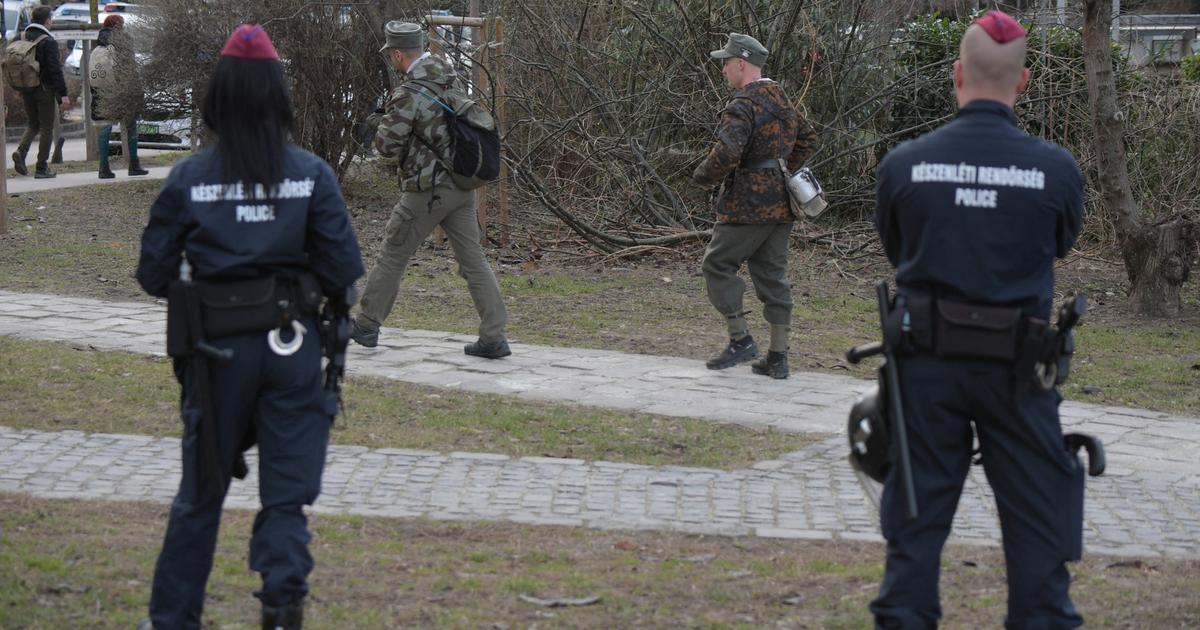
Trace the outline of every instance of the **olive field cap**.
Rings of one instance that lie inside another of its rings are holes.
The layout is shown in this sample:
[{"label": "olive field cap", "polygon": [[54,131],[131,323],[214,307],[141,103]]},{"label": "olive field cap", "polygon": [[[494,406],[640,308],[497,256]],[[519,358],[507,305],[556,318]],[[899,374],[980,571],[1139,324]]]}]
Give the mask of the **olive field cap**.
[{"label": "olive field cap", "polygon": [[425,44],[425,36],[424,29],[418,24],[394,20],[387,23],[384,28],[386,42],[379,52],[384,52],[389,49],[399,49],[403,50],[418,49],[423,49]]},{"label": "olive field cap", "polygon": [[764,66],[769,52],[761,43],[751,36],[738,33],[730,33],[726,45],[723,49],[712,51],[709,56],[714,59],[739,58],[745,60],[753,65],[760,67]]}]

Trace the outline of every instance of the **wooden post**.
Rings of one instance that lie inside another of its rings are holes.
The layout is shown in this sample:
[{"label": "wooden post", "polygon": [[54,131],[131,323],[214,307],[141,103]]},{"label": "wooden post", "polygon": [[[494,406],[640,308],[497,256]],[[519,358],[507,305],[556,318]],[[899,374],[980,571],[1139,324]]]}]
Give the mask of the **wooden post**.
[{"label": "wooden post", "polygon": [[[431,53],[440,54],[444,52],[443,48],[437,41],[437,25],[451,26],[472,27],[478,31],[484,24],[484,20],[477,15],[467,16],[460,16],[426,15],[425,19],[429,29],[429,48]],[[444,243],[446,239],[445,231],[439,226],[434,231],[435,242]],[[480,219],[481,235],[481,243],[485,242],[486,214],[484,218]],[[477,217],[479,217],[479,191],[475,191]],[[477,0],[471,0],[473,11],[478,12]]]},{"label": "wooden post", "polygon": [[84,106],[85,142],[85,159],[89,161],[98,160],[98,143],[97,136],[98,130],[93,123],[91,114],[93,106],[90,85],[90,59],[94,44],[90,39],[82,42],[83,47],[81,71],[82,75],[82,83],[81,94]]},{"label": "wooden post", "polygon": [[[7,230],[6,221],[7,197],[7,160],[8,156],[7,145],[6,110],[5,98],[3,97],[4,81],[0,81],[0,138],[3,138],[3,150],[0,154],[0,235],[5,234]],[[6,52],[6,46],[4,50],[0,50],[0,62],[4,59]]]},{"label": "wooden post", "polygon": [[[480,233],[480,246],[486,246],[487,242],[487,185],[474,190],[474,202]],[[471,58],[471,73],[473,97],[477,100],[481,94],[481,77],[480,66],[485,48],[480,48],[479,59]],[[482,25],[471,27],[471,46],[478,46],[484,39]],[[479,0],[469,0],[468,17],[472,19],[479,19]]]},{"label": "wooden post", "polygon": [[[90,54],[93,49],[93,42],[89,40],[84,42],[81,71],[83,76],[82,96],[84,104],[85,145],[85,158],[89,161],[98,160],[98,129],[93,125],[91,116],[92,102],[90,91]],[[89,10],[90,24],[97,29],[99,25],[99,11],[98,0],[89,0]]]},{"label": "wooden post", "polygon": [[[498,16],[494,18],[493,30],[490,41],[494,41],[498,48],[490,49],[493,63],[494,83],[494,88],[496,96],[496,117],[497,127],[503,134],[505,115],[505,98],[504,65],[502,57],[504,39],[503,18]],[[502,160],[500,164],[498,183],[500,214],[500,242],[502,247],[507,247],[509,243],[509,216],[507,183],[508,171],[506,162]]]}]

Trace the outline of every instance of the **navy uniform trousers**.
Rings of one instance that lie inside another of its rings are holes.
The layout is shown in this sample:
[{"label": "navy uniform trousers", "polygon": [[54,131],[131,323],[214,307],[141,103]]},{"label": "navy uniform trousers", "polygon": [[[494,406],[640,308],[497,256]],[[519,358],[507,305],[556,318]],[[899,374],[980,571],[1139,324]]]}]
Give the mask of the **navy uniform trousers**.
[{"label": "navy uniform trousers", "polygon": [[199,628],[206,584],[212,565],[223,500],[229,485],[238,448],[247,432],[253,430],[257,438],[259,487],[262,509],[255,519],[250,546],[250,568],[262,575],[262,589],[255,594],[267,605],[281,606],[303,598],[308,592],[307,577],[314,564],[307,547],[310,537],[302,506],[313,502],[319,493],[332,417],[328,413],[321,369],[321,349],[316,320],[303,321],[308,330],[300,350],[288,357],[278,356],[268,348],[265,332],[209,340],[214,347],[232,349],[236,355],[229,361],[209,360],[221,466],[221,497],[213,496],[201,479],[203,454],[197,434],[201,408],[193,392],[190,367],[184,367],[182,480],[171,510],[163,547],[156,566],[150,608],[155,628]]},{"label": "navy uniform trousers", "polygon": [[1070,576],[1064,562],[1080,558],[1084,472],[1076,457],[1064,450],[1058,412],[1059,394],[1028,389],[1018,398],[1014,397],[1011,365],[982,361],[959,361],[917,356],[898,358],[919,518],[909,521],[895,465],[885,481],[881,504],[881,528],[887,543],[886,569],[879,596],[871,604],[878,628],[935,628],[941,616],[938,586],[941,555],[971,462],[973,442],[972,422],[980,446],[985,474],[996,496],[1007,569],[1008,609],[1004,626],[1011,629],[1076,628],[1083,623],[1068,595]]}]

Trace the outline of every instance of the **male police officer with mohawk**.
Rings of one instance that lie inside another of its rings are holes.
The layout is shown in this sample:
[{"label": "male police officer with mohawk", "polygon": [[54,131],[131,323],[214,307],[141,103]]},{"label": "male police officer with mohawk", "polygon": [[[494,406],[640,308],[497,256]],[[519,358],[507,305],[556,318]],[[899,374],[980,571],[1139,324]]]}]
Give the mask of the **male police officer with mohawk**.
[{"label": "male police officer with mohawk", "polygon": [[717,221],[702,264],[709,301],[725,318],[731,340],[723,351],[706,363],[709,369],[726,369],[758,357],[758,348],[748,329],[743,308],[744,282],[737,276],[742,263],[747,263],[758,296],[764,305],[764,317],[770,325],[770,352],[751,366],[754,373],[781,379],[788,377],[787,351],[792,302],[787,266],[789,237],[793,222],[783,168],[795,172],[814,149],[816,134],[790,103],[779,84],[761,75],[769,51],[749,35],[730,33],[726,47],[709,54],[722,62],[722,74],[735,93],[720,114],[717,140],[691,177],[702,185],[724,184],[716,206]]},{"label": "male police officer with mohawk", "polygon": [[881,527],[887,543],[886,571],[878,597],[871,604],[878,628],[934,628],[942,615],[938,596],[939,560],[972,458],[973,436],[978,438],[984,468],[997,500],[1007,567],[1007,628],[1073,628],[1083,623],[1068,594],[1070,577],[1064,562],[1081,557],[1083,469],[1065,448],[1057,411],[1061,398],[1056,390],[1031,387],[1017,370],[1013,342],[1037,320],[1048,321],[1053,299],[1053,264],[1070,250],[1080,230],[1083,208],[1081,175],[1073,157],[1058,145],[1027,135],[1016,126],[1013,106],[1027,84],[1025,29],[1010,17],[994,10],[967,28],[953,72],[959,111],[953,122],[891,151],[878,169],[876,223],[888,257],[895,267],[898,296],[893,310],[902,314],[912,352],[897,359],[919,516],[909,520],[895,465],[886,478],[881,505]]}]

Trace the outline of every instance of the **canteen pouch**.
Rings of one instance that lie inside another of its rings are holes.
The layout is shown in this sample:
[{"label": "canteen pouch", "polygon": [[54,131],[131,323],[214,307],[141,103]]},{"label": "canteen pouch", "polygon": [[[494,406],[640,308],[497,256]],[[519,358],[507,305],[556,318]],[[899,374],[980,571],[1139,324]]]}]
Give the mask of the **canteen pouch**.
[{"label": "canteen pouch", "polygon": [[1022,314],[1019,308],[986,306],[937,299],[935,325],[935,354],[940,357],[955,358],[1013,360],[1016,354],[1019,326]]}]

